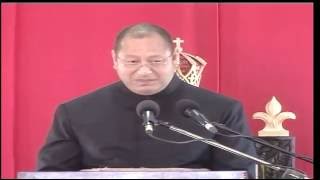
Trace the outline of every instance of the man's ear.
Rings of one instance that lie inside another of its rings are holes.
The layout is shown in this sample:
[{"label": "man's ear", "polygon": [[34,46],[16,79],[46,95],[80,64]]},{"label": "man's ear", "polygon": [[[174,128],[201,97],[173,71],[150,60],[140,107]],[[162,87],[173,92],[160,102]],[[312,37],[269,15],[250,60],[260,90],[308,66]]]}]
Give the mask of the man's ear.
[{"label": "man's ear", "polygon": [[113,61],[113,68],[117,70],[118,66],[118,63],[116,58],[116,54],[113,48],[111,52],[111,53]]}]

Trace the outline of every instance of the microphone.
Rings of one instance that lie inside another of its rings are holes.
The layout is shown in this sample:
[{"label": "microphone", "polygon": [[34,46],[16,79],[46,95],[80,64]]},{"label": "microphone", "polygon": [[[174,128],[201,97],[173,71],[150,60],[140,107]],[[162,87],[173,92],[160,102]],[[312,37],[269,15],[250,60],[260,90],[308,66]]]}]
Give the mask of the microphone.
[{"label": "microphone", "polygon": [[176,106],[178,110],[178,112],[181,112],[184,116],[188,118],[192,117],[193,121],[194,120],[211,132],[214,133],[214,134],[218,132],[217,128],[211,124],[207,118],[201,113],[199,112],[200,106],[195,101],[187,99],[180,99],[176,104]]},{"label": "microphone", "polygon": [[223,125],[213,121],[212,124],[210,122],[204,115],[199,112],[199,108],[200,109],[198,104],[192,100],[186,99],[182,99],[178,101],[176,105],[179,112],[180,112],[186,117],[191,117],[203,126],[210,131],[214,133],[217,133],[218,131],[214,125],[215,125],[219,128],[224,130],[230,133],[232,133],[240,137],[242,137],[260,144],[270,147],[279,151],[286,154],[311,163],[313,163],[312,159],[306,156],[298,155],[271,144],[259,138],[251,137],[252,136],[242,135],[242,134],[227,127]]},{"label": "microphone", "polygon": [[150,100],[142,100],[136,107],[136,112],[139,117],[143,119],[143,125],[145,128],[146,133],[148,134],[153,132],[153,124],[157,122],[156,118],[160,113],[160,108],[158,104],[154,101]]}]

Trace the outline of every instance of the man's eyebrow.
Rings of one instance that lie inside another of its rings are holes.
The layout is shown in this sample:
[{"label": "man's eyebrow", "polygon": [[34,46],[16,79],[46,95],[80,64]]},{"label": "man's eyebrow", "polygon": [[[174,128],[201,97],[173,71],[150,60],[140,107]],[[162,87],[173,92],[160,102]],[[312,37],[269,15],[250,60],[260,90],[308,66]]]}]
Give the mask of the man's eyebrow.
[{"label": "man's eyebrow", "polygon": [[169,57],[172,55],[168,54],[170,55],[160,54],[157,54],[148,56],[150,58],[162,58]]},{"label": "man's eyebrow", "polygon": [[164,56],[160,55],[152,55],[147,57],[151,58],[162,58]]},{"label": "man's eyebrow", "polygon": [[[133,55],[127,54],[129,55],[124,55],[124,57],[131,58],[139,58],[141,57],[137,55]],[[161,55],[149,55],[151,56],[147,56],[147,58],[163,58],[163,56]]]},{"label": "man's eyebrow", "polygon": [[124,57],[134,58],[138,58],[140,57],[136,55],[132,55],[128,54],[130,55],[124,55]]}]

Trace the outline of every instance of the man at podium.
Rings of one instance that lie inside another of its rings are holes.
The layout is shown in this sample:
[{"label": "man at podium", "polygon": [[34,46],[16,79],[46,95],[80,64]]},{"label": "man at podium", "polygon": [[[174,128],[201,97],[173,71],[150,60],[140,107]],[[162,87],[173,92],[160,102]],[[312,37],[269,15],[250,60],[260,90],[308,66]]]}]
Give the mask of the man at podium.
[{"label": "man at podium", "polygon": [[[248,154],[255,156],[255,149],[253,143],[241,138],[231,138],[212,133],[182,115],[176,108],[176,102],[182,99],[191,99],[200,105],[202,113],[211,121],[215,121],[224,124],[228,127],[243,134],[250,135],[244,112],[241,103],[233,99],[189,84],[179,79],[175,73],[179,65],[175,52],[170,34],[164,29],[156,25],[143,23],[130,26],[124,29],[117,35],[112,53],[113,66],[119,77],[120,81],[94,91],[90,93],[59,105],[54,116],[54,120],[46,141],[39,153],[37,165],[37,171],[72,171],[91,168],[107,167],[112,168],[205,168],[211,170],[247,170],[250,177],[254,177],[254,162],[240,157],[198,141],[189,143],[179,144],[170,143],[156,140],[147,135],[140,119],[135,111],[138,103],[144,100],[152,100],[158,103],[161,109],[158,119],[168,122],[178,127],[206,138],[213,139],[222,144]],[[164,127],[156,126],[152,135],[164,139],[178,142],[190,140],[188,137],[175,133]]]}]

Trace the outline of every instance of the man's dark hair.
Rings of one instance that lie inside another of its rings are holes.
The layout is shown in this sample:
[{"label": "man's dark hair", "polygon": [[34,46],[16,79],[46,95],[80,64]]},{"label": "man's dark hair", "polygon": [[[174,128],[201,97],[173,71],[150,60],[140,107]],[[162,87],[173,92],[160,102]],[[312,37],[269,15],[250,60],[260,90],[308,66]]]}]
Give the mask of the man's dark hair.
[{"label": "man's dark hair", "polygon": [[160,35],[167,44],[171,51],[172,53],[174,49],[174,47],[172,41],[171,35],[164,29],[161,27],[153,24],[147,23],[141,23],[133,25],[127,27],[118,33],[116,39],[115,38],[114,49],[116,54],[118,53],[121,47],[121,43],[124,38],[127,37],[138,38],[142,38],[150,36],[156,34]]}]

